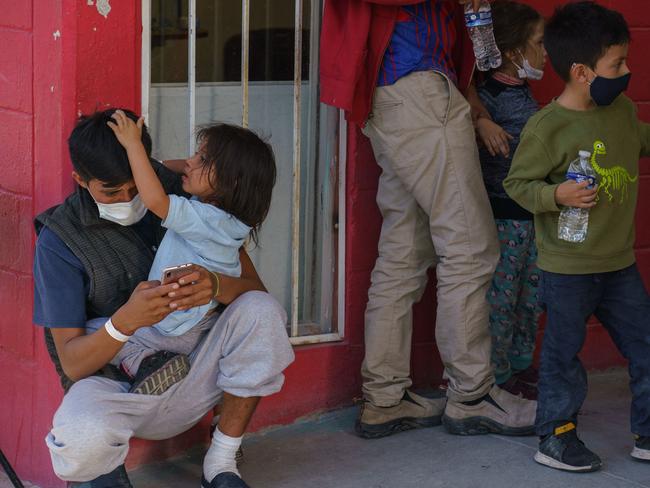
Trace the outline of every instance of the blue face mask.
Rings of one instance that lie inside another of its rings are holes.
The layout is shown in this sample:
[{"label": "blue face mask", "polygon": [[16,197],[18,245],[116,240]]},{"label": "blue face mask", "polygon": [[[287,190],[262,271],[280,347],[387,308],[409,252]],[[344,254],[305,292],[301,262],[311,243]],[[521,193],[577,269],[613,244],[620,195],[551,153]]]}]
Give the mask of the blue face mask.
[{"label": "blue face mask", "polygon": [[589,83],[590,87],[590,93],[591,97],[598,106],[607,106],[612,104],[617,97],[627,89],[631,78],[631,73],[615,78],[606,78],[598,75]]}]

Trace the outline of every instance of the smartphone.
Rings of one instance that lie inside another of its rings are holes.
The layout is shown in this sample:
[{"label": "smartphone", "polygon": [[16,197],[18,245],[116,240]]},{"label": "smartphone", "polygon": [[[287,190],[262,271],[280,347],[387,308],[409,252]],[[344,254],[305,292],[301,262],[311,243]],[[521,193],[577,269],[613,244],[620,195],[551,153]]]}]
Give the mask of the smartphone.
[{"label": "smartphone", "polygon": [[193,272],[192,263],[184,264],[178,266],[174,266],[163,269],[161,280],[160,279],[162,286],[170,283],[177,282],[180,278]]}]

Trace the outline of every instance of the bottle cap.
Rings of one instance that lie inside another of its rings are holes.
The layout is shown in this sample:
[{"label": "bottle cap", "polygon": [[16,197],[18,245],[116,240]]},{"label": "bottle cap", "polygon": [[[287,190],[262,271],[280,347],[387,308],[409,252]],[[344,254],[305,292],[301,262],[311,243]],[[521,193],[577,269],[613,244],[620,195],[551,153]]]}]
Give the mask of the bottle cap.
[{"label": "bottle cap", "polygon": [[579,157],[584,158],[590,158],[591,156],[591,152],[583,150],[580,150],[579,153]]}]

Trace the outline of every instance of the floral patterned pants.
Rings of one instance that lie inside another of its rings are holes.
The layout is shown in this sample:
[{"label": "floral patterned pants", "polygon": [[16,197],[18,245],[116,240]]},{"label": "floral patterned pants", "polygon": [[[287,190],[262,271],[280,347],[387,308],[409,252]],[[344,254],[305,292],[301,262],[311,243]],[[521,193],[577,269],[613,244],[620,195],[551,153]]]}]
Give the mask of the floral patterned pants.
[{"label": "floral patterned pants", "polygon": [[537,253],[533,221],[496,219],[497,230],[500,243],[500,259],[487,295],[487,299],[490,305],[490,314],[489,318],[492,341],[492,361],[495,367],[495,374],[497,385],[507,381],[514,372],[521,371],[532,365],[538,321],[541,310],[538,295],[540,273],[536,265]]}]

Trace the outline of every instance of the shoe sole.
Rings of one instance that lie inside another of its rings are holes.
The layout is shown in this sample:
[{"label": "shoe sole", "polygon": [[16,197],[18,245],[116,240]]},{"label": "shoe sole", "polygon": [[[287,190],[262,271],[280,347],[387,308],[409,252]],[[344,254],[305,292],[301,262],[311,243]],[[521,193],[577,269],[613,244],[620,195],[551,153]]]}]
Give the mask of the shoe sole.
[{"label": "shoe sole", "polygon": [[361,437],[367,439],[372,439],[386,437],[401,432],[421,428],[427,428],[441,425],[441,415],[436,416],[420,418],[408,417],[401,418],[381,424],[367,424],[357,421],[355,428],[355,432]]},{"label": "shoe sole", "polygon": [[574,466],[568,465],[546,455],[539,451],[534,455],[534,460],[538,463],[545,466],[560,470],[577,473],[592,472],[599,470],[603,464],[600,463],[596,465],[582,466]]},{"label": "shoe sole", "polygon": [[186,377],[190,369],[190,364],[186,355],[176,355],[173,359],[166,363],[158,370],[151,374],[136,387],[129,391],[130,393],[150,395],[160,395],[167,391],[170,387],[179,382]]},{"label": "shoe sole", "polygon": [[535,430],[534,425],[522,427],[508,427],[498,423],[491,419],[486,417],[472,417],[464,419],[455,419],[443,414],[442,422],[448,432],[455,435],[482,435],[490,433],[511,436],[522,436],[533,435]]},{"label": "shoe sole", "polygon": [[650,462],[650,451],[645,449],[640,449],[636,447],[635,447],[631,453],[630,455],[635,459],[641,461],[646,462]]}]

